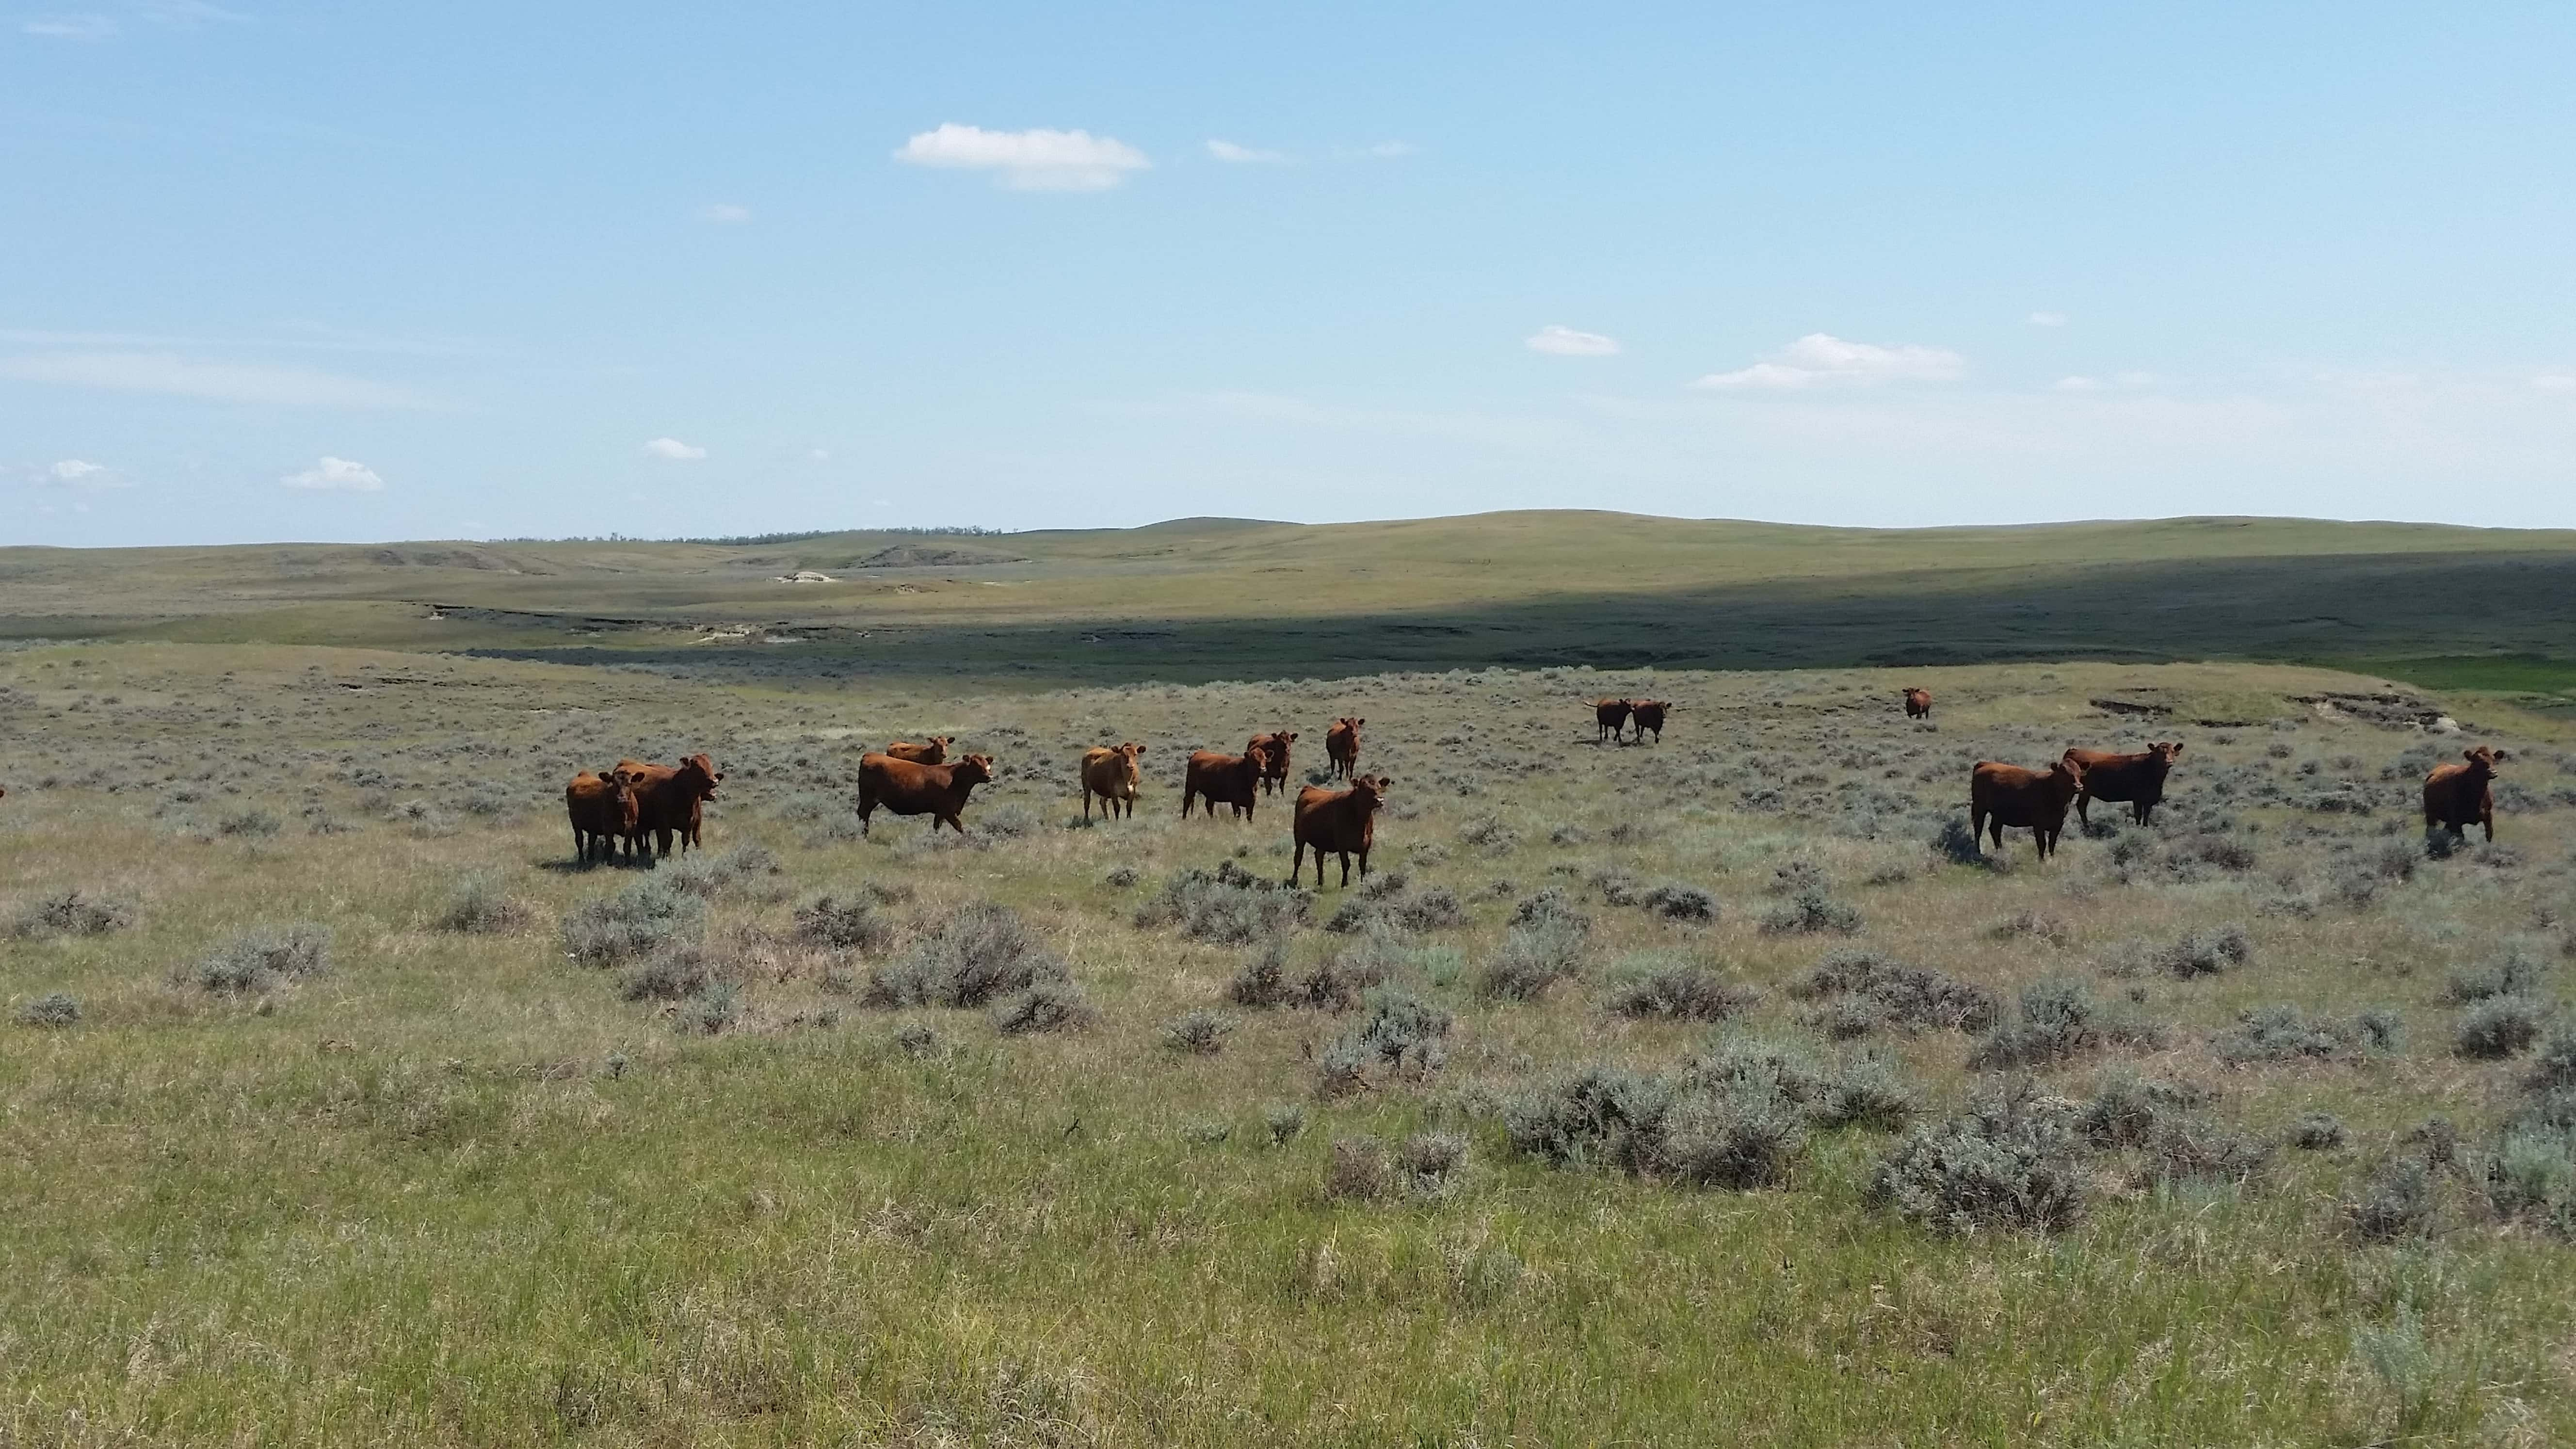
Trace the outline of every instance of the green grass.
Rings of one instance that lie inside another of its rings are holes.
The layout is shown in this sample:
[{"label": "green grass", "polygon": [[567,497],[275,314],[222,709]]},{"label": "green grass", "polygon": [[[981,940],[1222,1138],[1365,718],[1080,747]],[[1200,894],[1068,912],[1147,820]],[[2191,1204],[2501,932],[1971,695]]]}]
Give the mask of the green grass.
[{"label": "green grass", "polygon": [[2553,697],[2558,704],[2576,703],[2576,662],[2534,654],[2483,656],[2441,656],[2417,658],[2371,658],[2337,661],[2340,667],[2445,691]]}]

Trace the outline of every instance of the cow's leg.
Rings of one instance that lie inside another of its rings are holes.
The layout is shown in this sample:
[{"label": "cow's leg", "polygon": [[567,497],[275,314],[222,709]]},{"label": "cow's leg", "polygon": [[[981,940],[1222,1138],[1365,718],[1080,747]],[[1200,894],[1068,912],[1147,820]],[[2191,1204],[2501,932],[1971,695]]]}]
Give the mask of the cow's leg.
[{"label": "cow's leg", "polygon": [[1364,881],[1369,872],[1369,849],[1365,845],[1358,853],[1359,867],[1361,875]]},{"label": "cow's leg", "polygon": [[2075,808],[2080,824],[2089,826],[2089,803],[2092,796],[2088,793],[2080,793],[2075,801]]},{"label": "cow's leg", "polygon": [[[1348,890],[1350,883],[1351,859],[1351,853],[1343,850],[1339,855],[1342,888]],[[1321,882],[1319,868],[1319,888]]]},{"label": "cow's leg", "polygon": [[1300,840],[1295,842],[1292,857],[1292,872],[1288,883],[1293,887],[1301,883],[1303,861],[1307,843]]},{"label": "cow's leg", "polygon": [[2482,814],[2485,841],[2491,844],[2494,839],[2494,830],[2492,811]]},{"label": "cow's leg", "polygon": [[1086,787],[1083,796],[1084,823],[1089,824],[1091,819],[1093,793]]},{"label": "cow's leg", "polygon": [[861,822],[863,838],[868,838],[870,831],[872,813],[877,803],[872,799],[862,796],[857,805],[857,813]]}]

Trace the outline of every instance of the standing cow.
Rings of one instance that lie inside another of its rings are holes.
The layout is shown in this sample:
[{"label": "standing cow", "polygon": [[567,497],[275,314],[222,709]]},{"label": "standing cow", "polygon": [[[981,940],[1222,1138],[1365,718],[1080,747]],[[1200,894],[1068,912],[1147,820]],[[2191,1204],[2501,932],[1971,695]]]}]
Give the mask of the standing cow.
[{"label": "standing cow", "polygon": [[1246,755],[1259,755],[1262,760],[1261,782],[1264,793],[1276,793],[1283,789],[1290,771],[1291,747],[1299,735],[1294,730],[1255,735],[1247,744]]},{"label": "standing cow", "polygon": [[1136,799],[1140,791],[1140,773],[1136,759],[1146,746],[1129,740],[1113,748],[1105,747],[1089,749],[1081,759],[1080,774],[1084,792],[1083,803],[1085,822],[1091,819],[1092,800],[1096,796],[1102,801],[1104,818],[1132,816]]},{"label": "standing cow", "polygon": [[1971,791],[1972,835],[1982,840],[1990,825],[1996,851],[2003,849],[2003,832],[2006,827],[2032,828],[2040,859],[2046,860],[2054,853],[2068,808],[2083,786],[2084,767],[2063,757],[2045,772],[1983,760],[1974,766]]},{"label": "standing cow", "polygon": [[1206,816],[1212,819],[1217,805],[1232,805],[1235,817],[1248,820],[1254,813],[1264,772],[1264,754],[1254,749],[1240,756],[1202,750],[1191,754],[1185,768],[1183,819],[1189,818],[1194,802],[1204,799]]},{"label": "standing cow", "polygon": [[1322,890],[1326,853],[1339,856],[1342,887],[1349,887],[1352,856],[1357,855],[1363,881],[1369,872],[1368,857],[1373,844],[1374,815],[1383,803],[1388,777],[1357,777],[1346,790],[1330,790],[1316,785],[1303,788],[1297,797],[1292,828],[1295,846],[1290,884],[1299,884],[1305,852],[1312,848],[1317,867],[1316,890]]},{"label": "standing cow", "polygon": [[1654,700],[1636,700],[1630,702],[1630,717],[1634,731],[1633,740],[1642,743],[1648,730],[1654,731],[1658,745],[1667,710],[1671,707],[1670,701]]},{"label": "standing cow", "polygon": [[1906,689],[1903,693],[1903,706],[1908,719],[1928,719],[1932,712],[1932,697],[1930,691],[1918,687]]},{"label": "standing cow", "polygon": [[963,836],[962,814],[974,786],[992,780],[992,756],[972,753],[951,764],[927,765],[870,752],[861,758],[856,808],[864,837],[869,833],[872,814],[881,806],[897,816],[933,815],[932,835],[944,823]]},{"label": "standing cow", "polygon": [[633,850],[641,850],[648,835],[653,839],[653,854],[669,856],[676,836],[683,851],[701,846],[702,803],[714,799],[717,785],[724,777],[707,755],[700,753],[686,756],[676,768],[627,759],[619,762],[616,769],[632,776],[639,811],[631,842]]},{"label": "standing cow", "polygon": [[578,772],[565,789],[565,800],[578,861],[615,860],[622,844],[631,860],[638,816],[638,800],[630,772],[613,767],[596,774],[588,771]]},{"label": "standing cow", "polygon": [[1355,779],[1355,768],[1360,745],[1360,731],[1365,722],[1362,717],[1340,717],[1328,729],[1326,744],[1328,759],[1328,778]]},{"label": "standing cow", "polygon": [[1596,711],[1596,743],[1603,741],[1617,742],[1621,740],[1631,709],[1631,702],[1624,698],[1594,700],[1593,705]]},{"label": "standing cow", "polygon": [[2446,827],[2454,837],[2462,837],[2468,824],[2482,824],[2486,841],[2494,841],[2494,811],[2491,786],[2499,756],[2490,747],[2478,746],[2463,752],[2466,763],[2439,765],[2426,776],[2423,792],[2423,811],[2426,834]]},{"label": "standing cow", "polygon": [[937,765],[946,762],[948,748],[953,742],[953,736],[938,735],[927,737],[924,743],[916,743],[899,740],[890,743],[883,753],[892,758],[925,765]]},{"label": "standing cow", "polygon": [[2167,774],[2184,747],[2178,742],[2154,742],[2142,753],[2127,754],[2069,748],[2063,757],[2081,768],[2084,782],[2074,804],[2080,822],[2089,825],[2088,805],[2094,799],[2129,803],[2133,824],[2148,825],[2154,807],[2161,802]]}]

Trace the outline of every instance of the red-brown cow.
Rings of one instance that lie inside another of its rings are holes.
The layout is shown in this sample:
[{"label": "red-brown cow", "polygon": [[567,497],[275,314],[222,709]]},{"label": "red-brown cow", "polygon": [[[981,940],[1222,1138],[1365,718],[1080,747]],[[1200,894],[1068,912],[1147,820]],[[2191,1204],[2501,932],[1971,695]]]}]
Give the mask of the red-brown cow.
[{"label": "red-brown cow", "polygon": [[613,767],[600,773],[578,772],[565,789],[565,800],[576,849],[576,860],[584,861],[616,859],[622,844],[631,858],[638,814],[638,802],[630,772]]},{"label": "red-brown cow", "polygon": [[2003,830],[2008,827],[2031,827],[2041,860],[2053,855],[2068,807],[2083,786],[2084,770],[2074,761],[2062,758],[2046,772],[1995,762],[1977,762],[1972,775],[1972,835],[1983,838],[1991,820],[1992,836],[1997,851],[2003,848]]},{"label": "red-brown cow", "polygon": [[2423,793],[2423,811],[2426,834],[2445,827],[2456,837],[2464,835],[2466,825],[2482,824],[2487,842],[2494,841],[2494,812],[2491,785],[2499,755],[2489,747],[2477,746],[2463,752],[2466,763],[2438,765],[2426,777]]},{"label": "red-brown cow", "polygon": [[948,748],[953,742],[954,736],[931,736],[923,743],[914,743],[900,740],[890,743],[884,752],[889,757],[918,764],[935,765],[946,762]]},{"label": "red-brown cow", "polygon": [[1291,747],[1299,735],[1294,730],[1256,735],[1247,744],[1247,755],[1258,754],[1263,760],[1261,779],[1264,793],[1274,793],[1283,788],[1290,769]]},{"label": "red-brown cow", "polygon": [[1658,700],[1638,700],[1630,702],[1631,722],[1634,728],[1634,740],[1642,742],[1648,730],[1653,730],[1659,745],[1661,731],[1670,702]]},{"label": "red-brown cow", "polygon": [[1080,775],[1084,791],[1083,806],[1086,823],[1091,817],[1091,804],[1095,796],[1101,799],[1105,818],[1132,816],[1136,799],[1140,791],[1140,773],[1136,759],[1146,746],[1129,740],[1113,748],[1094,748],[1085,752],[1081,762]]},{"label": "red-brown cow", "polygon": [[1183,819],[1189,818],[1194,802],[1204,798],[1206,816],[1214,818],[1214,809],[1221,804],[1231,805],[1237,818],[1250,819],[1259,796],[1265,761],[1263,753],[1256,750],[1237,756],[1202,750],[1190,755],[1185,771]]},{"label": "red-brown cow", "polygon": [[964,835],[961,816],[974,786],[992,780],[992,756],[972,753],[953,763],[926,765],[872,752],[861,758],[856,809],[861,822],[863,837],[868,834],[873,812],[881,806],[896,816],[933,815],[932,834],[944,823]]},{"label": "red-brown cow", "polygon": [[1328,759],[1328,778],[1355,778],[1356,761],[1360,745],[1360,731],[1365,722],[1362,717],[1340,717],[1328,729],[1326,744]]},{"label": "red-brown cow", "polygon": [[1903,693],[1903,705],[1906,716],[1910,719],[1928,718],[1932,712],[1932,697],[1929,691],[1921,688],[1908,688]]},{"label": "red-brown cow", "polygon": [[2132,823],[2143,826],[2149,823],[2154,807],[2161,803],[2166,776],[2184,747],[2178,742],[2153,742],[2145,752],[2128,754],[2069,748],[2063,757],[2081,768],[2083,780],[2074,804],[2079,821],[2089,825],[2088,805],[2094,799],[2130,803]]},{"label": "red-brown cow", "polygon": [[1342,887],[1349,887],[1352,855],[1357,855],[1363,880],[1369,872],[1368,858],[1373,843],[1374,817],[1391,782],[1387,777],[1356,777],[1348,789],[1332,790],[1317,786],[1304,787],[1297,797],[1292,825],[1295,847],[1290,885],[1299,884],[1305,852],[1312,848],[1317,868],[1316,889],[1323,889],[1326,853],[1339,856]]},{"label": "red-brown cow", "polygon": [[630,841],[632,850],[642,850],[649,834],[655,855],[670,855],[675,835],[684,851],[701,845],[702,802],[715,798],[716,785],[724,778],[706,754],[685,756],[677,768],[628,759],[619,761],[615,769],[631,776],[637,796],[638,816]]},{"label": "red-brown cow", "polygon": [[1593,704],[1596,711],[1596,743],[1605,740],[1615,742],[1621,740],[1631,709],[1631,702],[1624,698],[1595,700]]}]

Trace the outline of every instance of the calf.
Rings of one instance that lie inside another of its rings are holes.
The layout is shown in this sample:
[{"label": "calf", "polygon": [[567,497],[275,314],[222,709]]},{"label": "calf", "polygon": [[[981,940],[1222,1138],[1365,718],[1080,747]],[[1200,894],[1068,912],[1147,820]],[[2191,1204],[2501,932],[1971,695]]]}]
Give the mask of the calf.
[{"label": "calf", "polygon": [[2089,825],[2088,805],[2095,798],[2130,804],[2133,823],[2146,826],[2156,805],[2160,803],[2167,774],[2184,747],[2178,742],[2155,742],[2143,753],[2127,754],[2069,748],[2063,757],[2077,765],[2082,773],[2082,785],[2074,806],[2080,821]]},{"label": "calf", "polygon": [[1910,719],[1928,718],[1932,711],[1932,697],[1929,691],[1921,688],[1908,688],[1903,693],[1903,705],[1906,716]]},{"label": "calf", "polygon": [[1604,740],[1617,741],[1621,739],[1632,706],[1629,700],[1622,698],[1594,700],[1597,728],[1596,743]]},{"label": "calf", "polygon": [[1992,836],[1997,851],[2003,848],[2003,830],[2007,827],[2031,827],[2041,860],[2053,855],[2068,806],[2082,788],[2085,770],[2072,759],[2062,758],[2046,772],[1993,762],[1977,762],[1972,775],[1972,835],[1982,839],[1991,820]]},{"label": "calf", "polygon": [[925,743],[913,743],[900,740],[890,743],[884,753],[892,758],[925,765],[937,765],[946,761],[948,748],[953,741],[952,736],[930,736]]},{"label": "calf", "polygon": [[676,768],[627,759],[619,761],[616,769],[631,776],[637,797],[638,815],[630,841],[630,852],[641,850],[648,835],[652,837],[654,854],[669,855],[676,836],[683,851],[701,846],[702,803],[715,797],[716,785],[724,778],[705,753],[686,756]]},{"label": "calf", "polygon": [[2423,791],[2423,815],[2427,835],[2445,826],[2455,838],[2464,835],[2466,825],[2482,824],[2487,842],[2494,841],[2492,786],[2498,754],[2489,747],[2477,746],[2464,752],[2465,764],[2447,764],[2435,767],[2426,778]]},{"label": "calf", "polygon": [[1137,757],[1146,746],[1130,740],[1112,748],[1094,748],[1085,752],[1080,765],[1085,821],[1090,821],[1092,801],[1095,795],[1102,800],[1105,818],[1116,818],[1123,814],[1131,817],[1140,784]]},{"label": "calf", "polygon": [[1649,729],[1653,731],[1659,745],[1661,731],[1670,702],[1657,700],[1630,701],[1631,721],[1634,727],[1634,738],[1641,743]]},{"label": "calf", "polygon": [[896,816],[933,815],[932,834],[944,823],[964,835],[961,816],[974,786],[992,780],[992,757],[970,753],[954,763],[928,765],[870,752],[861,758],[856,808],[864,838],[869,832],[873,812],[881,806]]},{"label": "calf", "polygon": [[1274,793],[1283,788],[1290,769],[1291,746],[1298,736],[1294,730],[1256,735],[1247,744],[1247,755],[1258,754],[1263,761],[1261,779],[1264,793]]},{"label": "calf", "polygon": [[597,774],[587,771],[578,772],[565,789],[565,799],[576,848],[576,859],[584,862],[615,859],[622,842],[630,857],[637,832],[638,802],[630,772],[613,767]]},{"label": "calf", "polygon": [[1253,750],[1239,756],[1199,750],[1190,756],[1185,769],[1183,819],[1189,818],[1194,801],[1204,799],[1207,817],[1214,818],[1214,809],[1220,804],[1231,805],[1237,818],[1249,819],[1253,814],[1266,764],[1263,752]]},{"label": "calf", "polygon": [[1328,778],[1355,778],[1355,770],[1360,741],[1360,730],[1365,721],[1359,717],[1340,717],[1328,729],[1326,744],[1328,759]]},{"label": "calf", "polygon": [[1331,852],[1340,858],[1342,887],[1349,887],[1352,855],[1357,854],[1362,878],[1368,876],[1368,858],[1373,842],[1374,814],[1381,805],[1389,781],[1388,777],[1356,777],[1347,789],[1331,790],[1318,786],[1306,786],[1297,797],[1293,821],[1295,848],[1290,885],[1300,883],[1304,853],[1311,847],[1317,866],[1316,889],[1323,889],[1325,855]]}]

